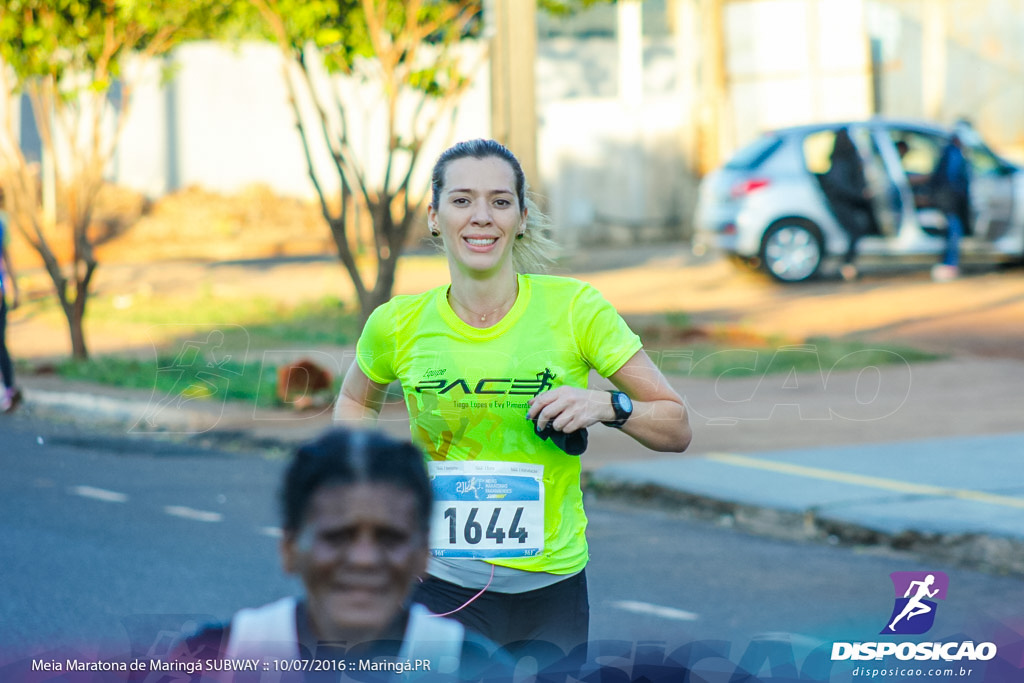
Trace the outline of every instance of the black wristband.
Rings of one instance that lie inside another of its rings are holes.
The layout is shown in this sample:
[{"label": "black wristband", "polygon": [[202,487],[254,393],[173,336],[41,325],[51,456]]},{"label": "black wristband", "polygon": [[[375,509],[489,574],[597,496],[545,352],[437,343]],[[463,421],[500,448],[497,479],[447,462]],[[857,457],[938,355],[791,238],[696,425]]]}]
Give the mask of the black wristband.
[{"label": "black wristband", "polygon": [[633,403],[629,396],[623,392],[614,390],[609,390],[611,397],[611,404],[615,413],[616,418],[612,421],[602,422],[607,426],[621,429],[632,414],[633,410]]}]

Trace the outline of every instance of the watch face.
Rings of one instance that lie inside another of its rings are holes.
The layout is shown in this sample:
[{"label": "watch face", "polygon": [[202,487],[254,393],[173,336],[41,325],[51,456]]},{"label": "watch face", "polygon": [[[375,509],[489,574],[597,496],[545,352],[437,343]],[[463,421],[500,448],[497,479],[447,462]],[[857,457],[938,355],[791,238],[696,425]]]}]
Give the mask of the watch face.
[{"label": "watch face", "polygon": [[631,414],[633,407],[630,397],[624,393],[620,392],[616,394],[615,393],[617,406],[621,411],[627,415]]}]

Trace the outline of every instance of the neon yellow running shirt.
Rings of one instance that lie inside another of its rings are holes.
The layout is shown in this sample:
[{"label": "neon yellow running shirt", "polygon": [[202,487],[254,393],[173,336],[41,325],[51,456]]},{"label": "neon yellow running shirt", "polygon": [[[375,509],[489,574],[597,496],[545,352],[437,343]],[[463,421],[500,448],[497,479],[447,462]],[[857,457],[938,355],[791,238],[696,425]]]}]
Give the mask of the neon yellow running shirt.
[{"label": "neon yellow running shirt", "polygon": [[397,296],[372,313],[357,344],[357,363],[370,380],[382,384],[400,380],[408,409],[413,440],[425,451],[428,462],[469,460],[529,463],[544,466],[544,548],[536,557],[488,558],[491,563],[523,570],[565,574],[578,572],[587,564],[586,522],[580,485],[580,457],[567,455],[551,442],[535,436],[533,422],[527,419],[527,400],[541,392],[564,385],[586,387],[591,368],[606,377],[613,374],[642,347],[641,342],[606,299],[590,285],[574,279],[541,275],[519,275],[519,296],[509,313],[493,327],[478,330],[457,317],[447,301],[447,285],[415,296]]}]

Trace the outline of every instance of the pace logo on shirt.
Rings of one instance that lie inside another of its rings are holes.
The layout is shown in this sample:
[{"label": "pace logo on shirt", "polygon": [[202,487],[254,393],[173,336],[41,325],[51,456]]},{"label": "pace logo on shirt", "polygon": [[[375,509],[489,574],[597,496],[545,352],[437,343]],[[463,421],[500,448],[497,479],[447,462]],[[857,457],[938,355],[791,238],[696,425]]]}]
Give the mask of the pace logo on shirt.
[{"label": "pace logo on shirt", "polygon": [[[416,383],[414,388],[417,393],[427,392],[435,392],[439,395],[446,395],[460,392],[464,395],[516,395],[535,396],[554,387],[552,381],[557,377],[548,367],[537,373],[534,378],[459,378],[449,379],[442,376],[429,379],[424,379]],[[428,375],[436,373],[432,370]]]}]

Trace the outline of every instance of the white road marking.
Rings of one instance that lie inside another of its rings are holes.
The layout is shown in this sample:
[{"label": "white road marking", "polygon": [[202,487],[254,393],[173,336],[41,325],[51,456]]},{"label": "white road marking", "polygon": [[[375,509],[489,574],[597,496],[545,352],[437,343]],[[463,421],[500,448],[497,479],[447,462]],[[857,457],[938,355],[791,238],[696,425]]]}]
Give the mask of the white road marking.
[{"label": "white road marking", "polygon": [[625,600],[627,601],[614,601],[611,606],[627,611],[640,614],[646,614],[679,621],[695,621],[699,619],[698,614],[670,607],[657,605],[645,602]]},{"label": "white road marking", "polygon": [[209,523],[223,521],[223,516],[221,513],[198,510],[183,506],[166,506],[164,510],[166,514],[196,521],[209,522]]},{"label": "white road marking", "polygon": [[126,494],[84,485],[71,487],[69,491],[73,494],[92,499],[106,502],[121,503],[126,503],[130,497]]},{"label": "white road marking", "polygon": [[259,529],[259,533],[263,535],[278,539],[283,536],[282,530],[278,527],[263,527]]}]

